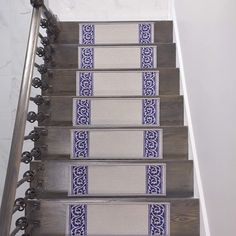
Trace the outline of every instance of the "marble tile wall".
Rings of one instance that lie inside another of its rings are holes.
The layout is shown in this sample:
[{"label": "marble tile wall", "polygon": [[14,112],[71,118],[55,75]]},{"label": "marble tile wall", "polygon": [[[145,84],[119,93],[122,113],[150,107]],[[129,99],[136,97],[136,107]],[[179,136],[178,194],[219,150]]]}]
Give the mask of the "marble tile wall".
[{"label": "marble tile wall", "polygon": [[86,0],[88,1],[80,0],[49,0],[49,7],[54,10],[57,14],[60,20],[67,21],[79,20],[84,21],[108,21],[131,20],[144,20],[167,19],[169,16],[169,8],[170,0],[112,0]]},{"label": "marble tile wall", "polygon": [[22,72],[26,44],[31,13],[31,7],[27,0],[0,0],[1,9],[0,10],[0,43],[1,47],[0,60],[0,80],[1,84],[0,89],[0,200],[1,200],[8,159],[15,116],[18,98]]}]

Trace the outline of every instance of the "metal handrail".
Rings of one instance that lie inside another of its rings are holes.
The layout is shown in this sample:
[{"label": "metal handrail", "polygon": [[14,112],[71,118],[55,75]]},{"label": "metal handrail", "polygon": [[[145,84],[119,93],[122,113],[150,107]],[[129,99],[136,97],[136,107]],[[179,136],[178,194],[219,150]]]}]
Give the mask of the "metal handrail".
[{"label": "metal handrail", "polygon": [[28,40],[25,60],[22,79],[19,98],[14,128],[7,171],[2,201],[0,215],[0,236],[6,236],[10,235],[10,230],[12,218],[12,214],[14,206],[14,202],[16,193],[18,178],[21,160],[21,155],[23,146],[26,123],[30,95],[31,89],[31,84],[33,76],[34,66],[36,54],[40,23],[43,7],[34,8],[33,9]]}]

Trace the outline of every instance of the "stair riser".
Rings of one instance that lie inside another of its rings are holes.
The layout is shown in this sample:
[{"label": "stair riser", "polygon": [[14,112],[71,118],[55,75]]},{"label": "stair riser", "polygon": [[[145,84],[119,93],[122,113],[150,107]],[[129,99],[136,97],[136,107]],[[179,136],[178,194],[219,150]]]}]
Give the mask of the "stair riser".
[{"label": "stair riser", "polygon": [[[92,71],[86,73],[92,73],[92,78],[93,96],[127,96],[134,95],[139,96],[143,95],[143,72],[135,71]],[[84,72],[73,70],[50,70],[51,76],[43,76],[43,79],[52,87],[49,90],[43,91],[43,95],[58,95],[62,96],[65,95],[78,96],[81,94],[80,83],[80,75]],[[156,95],[179,95],[179,73],[178,69],[160,69],[157,71],[152,71],[156,73]]]},{"label": "stair riser", "polygon": [[[94,43],[101,44],[120,43],[118,44],[129,43],[139,43],[139,25],[145,22],[129,22],[121,23],[119,22],[111,24],[109,23],[101,22],[99,23],[86,23],[90,25],[94,25],[94,34],[91,35],[95,36],[94,38]],[[158,22],[150,22],[151,26],[151,31],[148,30],[148,33],[151,32],[151,42],[159,42],[164,43],[173,41],[173,25],[171,21],[160,21]],[[80,23],[74,22],[61,22],[60,27],[61,31],[57,40],[58,43],[80,43],[81,35],[82,37],[81,30],[82,28]]]},{"label": "stair riser", "polygon": [[[166,128],[154,129],[110,129],[78,129],[82,137],[81,149],[77,152],[82,156],[86,156],[86,158],[125,158],[123,159],[141,158],[145,155],[149,156],[153,155],[157,158],[171,159],[174,158],[186,158],[188,151],[188,138],[187,140],[188,132],[187,127],[164,127]],[[74,149],[71,145],[71,138],[75,139],[71,134],[73,127],[47,127],[48,135],[46,136],[42,136],[35,144],[38,148],[44,145],[48,145],[47,149],[43,151],[44,155],[63,155],[61,156],[69,155],[73,158],[75,158],[74,154]],[[159,138],[157,143],[156,139],[151,142],[148,137],[149,134]],[[152,144],[154,146],[148,146],[148,144]]]},{"label": "stair riser", "polygon": [[[71,218],[75,219],[74,211],[77,207],[77,220],[81,220],[80,229],[86,231],[79,234],[80,235],[129,235],[155,235],[152,231],[156,225],[153,220],[161,220],[160,215],[164,219],[162,227],[158,227],[160,230],[164,228],[168,235],[177,236],[181,235],[186,236],[199,236],[199,223],[198,219],[199,215],[199,204],[197,200],[192,200],[184,199],[182,200],[170,200],[156,202],[140,203],[131,202],[101,203],[88,203],[81,201],[70,201],[70,200],[59,202],[46,201],[41,201],[40,210],[32,213],[31,216],[33,220],[40,220],[42,227],[35,228],[34,235],[65,235],[66,232],[70,232],[72,226],[75,230],[75,225],[71,223]],[[156,207],[162,210],[158,213],[155,211]],[[29,204],[27,209],[31,209],[31,204]]]},{"label": "stair riser", "polygon": [[50,117],[44,121],[39,123],[39,125],[72,125],[72,121],[74,126],[83,125],[132,125],[154,125],[156,126],[183,125],[183,98],[179,96],[174,97],[162,97],[154,99],[125,99],[111,98],[107,99],[95,98],[85,98],[87,99],[68,97],[50,97],[50,104],[43,105],[39,106],[39,111],[50,115]]},{"label": "stair riser", "polygon": [[54,68],[77,69],[144,69],[155,69],[158,67],[176,67],[175,59],[176,55],[175,48],[175,44],[159,44],[155,46],[142,46],[144,47],[136,46],[85,46],[83,47],[75,45],[54,45],[54,49],[53,60],[55,64]]},{"label": "stair riser", "polygon": [[[43,163],[43,170],[32,183],[30,187],[36,187],[38,181],[43,180],[42,192],[47,193],[51,193],[56,196],[57,194],[72,195],[112,195],[116,196],[125,195],[150,195],[174,197],[193,197],[193,168],[192,161],[148,163],[146,164],[120,164],[114,163],[106,164],[99,162],[92,163],[84,161],[84,162],[47,161]],[[33,162],[30,169],[34,170],[38,168],[41,162]]]}]

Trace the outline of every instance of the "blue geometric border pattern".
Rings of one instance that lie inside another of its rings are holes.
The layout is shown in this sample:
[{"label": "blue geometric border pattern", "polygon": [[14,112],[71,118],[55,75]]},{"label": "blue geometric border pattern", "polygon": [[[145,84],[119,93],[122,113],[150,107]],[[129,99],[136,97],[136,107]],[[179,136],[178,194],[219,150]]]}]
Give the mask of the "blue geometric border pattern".
[{"label": "blue geometric border pattern", "polygon": [[156,72],[142,72],[142,80],[143,90],[142,92],[143,96],[154,96],[156,95],[156,91],[157,83],[158,82],[156,76],[157,78],[157,76]]},{"label": "blue geometric border pattern", "polygon": [[88,194],[88,166],[71,166],[71,194],[74,195],[81,195]]},{"label": "blue geometric border pattern", "polygon": [[159,106],[156,105],[159,104],[159,100],[155,99],[143,99],[142,103],[143,105],[143,117],[142,115],[143,120],[142,123],[146,125],[159,125],[158,115],[159,111]]},{"label": "blue geometric border pattern", "polygon": [[80,51],[80,68],[83,69],[92,69],[94,66],[94,48],[88,47],[84,47],[86,48],[81,48]]},{"label": "blue geometric border pattern", "polygon": [[81,29],[82,38],[81,43],[83,44],[87,44],[87,45],[96,43],[95,42],[95,26],[91,24],[85,24],[83,25],[82,26],[82,31]]},{"label": "blue geometric border pattern", "polygon": [[144,157],[153,158],[160,158],[160,130],[148,130],[144,131]]},{"label": "blue geometric border pattern", "polygon": [[150,68],[154,68],[154,48],[152,47],[141,47],[141,68],[145,69]]},{"label": "blue geometric border pattern", "polygon": [[80,72],[79,75],[79,96],[92,96],[93,94],[93,73],[91,72]]},{"label": "blue geometric border pattern", "polygon": [[146,193],[148,194],[157,195],[161,195],[165,194],[164,183],[164,174],[165,168],[164,170],[164,165],[150,165],[146,167]]},{"label": "blue geometric border pattern", "polygon": [[89,156],[89,132],[87,131],[72,131],[73,145],[73,157],[71,158],[76,159],[81,158],[85,158]]},{"label": "blue geometric border pattern", "polygon": [[87,206],[83,204],[79,205],[70,205],[69,208],[69,232],[70,236],[83,236],[87,235]]},{"label": "blue geometric border pattern", "polygon": [[169,222],[169,213],[168,204],[164,204],[160,203],[161,204],[150,204],[149,207],[149,234],[147,235],[164,236],[169,235],[169,228],[168,230]]},{"label": "blue geometric border pattern", "polygon": [[141,23],[143,24],[139,24],[139,43],[142,44],[147,44],[152,43],[152,24],[148,23]]},{"label": "blue geometric border pattern", "polygon": [[77,116],[73,118],[75,118],[75,125],[89,125],[91,120],[91,102],[90,100],[86,100],[76,99],[74,104],[75,108],[75,114],[73,115]]}]

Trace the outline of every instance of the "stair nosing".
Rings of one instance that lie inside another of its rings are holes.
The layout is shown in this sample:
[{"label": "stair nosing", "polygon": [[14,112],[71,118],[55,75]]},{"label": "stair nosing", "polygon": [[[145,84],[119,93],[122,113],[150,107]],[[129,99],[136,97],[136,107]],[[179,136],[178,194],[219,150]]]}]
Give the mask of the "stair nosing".
[{"label": "stair nosing", "polygon": [[186,160],[170,160],[150,158],[148,159],[147,157],[145,160],[144,156],[141,160],[141,158],[137,159],[95,159],[97,158],[90,159],[86,158],[82,159],[83,158],[73,159],[54,159],[36,160],[32,161],[37,163],[52,162],[73,162],[71,163],[77,162],[86,163],[90,163],[93,165],[97,164],[101,165],[103,164],[108,165],[106,164],[111,165],[117,164],[119,165],[128,164],[132,165],[133,164],[145,165],[154,164],[164,164],[181,162],[182,163],[193,163],[193,160],[188,159]]},{"label": "stair nosing", "polygon": [[140,95],[120,96],[111,96],[113,95],[105,96],[83,96],[65,95],[42,95],[42,97],[47,98],[53,97],[54,98],[70,98],[87,99],[91,99],[89,100],[95,99],[99,100],[108,99],[127,100],[135,100],[152,99],[156,99],[161,98],[159,99],[168,98],[183,98],[184,96],[180,94],[181,95],[175,95],[171,94],[169,95],[165,95],[147,96]]},{"label": "stair nosing", "polygon": [[164,22],[172,22],[173,24],[173,20],[162,20],[164,19],[156,20],[148,20],[142,19],[144,20],[126,20],[116,21],[118,20],[106,21],[101,20],[99,21],[59,21],[59,23],[76,23],[81,24],[88,23],[86,24],[92,23],[96,24],[97,23],[106,24],[121,23],[121,24],[124,23],[124,24],[127,23],[140,23],[138,22],[142,23],[145,22],[149,23]]},{"label": "stair nosing", "polygon": [[148,68],[147,69],[141,68],[113,68],[109,69],[105,68],[100,69],[98,68],[90,69],[72,68],[57,68],[49,67],[48,70],[51,71],[76,71],[81,72],[79,71],[94,72],[137,72],[137,73],[149,71],[153,71],[168,70],[179,70],[179,68],[175,67],[166,67]]},{"label": "stair nosing", "polygon": [[126,43],[120,44],[122,43],[116,44],[89,44],[71,43],[62,43],[58,42],[60,43],[54,43],[50,45],[54,46],[69,47],[90,47],[88,48],[93,47],[148,47],[162,45],[174,45],[175,47],[176,43],[174,42],[160,42],[146,44],[130,43]]},{"label": "stair nosing", "polygon": [[82,196],[69,196],[61,198],[49,197],[43,197],[43,196],[39,199],[30,199],[27,201],[33,201],[31,202],[43,200],[45,201],[74,202],[84,202],[88,201],[88,203],[95,203],[93,202],[102,203],[114,203],[116,202],[121,203],[119,202],[133,203],[158,202],[179,201],[183,201],[190,200],[199,201],[199,198],[194,197],[196,196],[190,197],[168,197],[160,196],[162,197],[151,196],[147,196],[143,197],[139,196],[118,196],[114,197],[108,196],[95,196],[97,195],[91,196],[84,196],[80,195]]},{"label": "stair nosing", "polygon": [[[189,127],[185,125],[167,126],[155,126],[157,125],[149,126],[142,125],[138,126],[113,126],[115,125],[107,126],[102,126],[92,125],[74,126],[57,126],[49,125],[47,126],[48,128],[52,127],[59,128],[76,129],[96,129],[100,130],[102,129],[106,129],[113,130],[111,129],[118,130],[122,130],[120,129],[129,130],[135,130],[135,129],[139,130],[140,128],[144,130],[153,129],[157,129],[174,128],[187,128]],[[40,125],[42,126],[35,126],[35,128],[42,129],[46,126]]]}]

